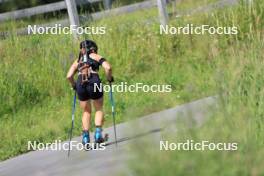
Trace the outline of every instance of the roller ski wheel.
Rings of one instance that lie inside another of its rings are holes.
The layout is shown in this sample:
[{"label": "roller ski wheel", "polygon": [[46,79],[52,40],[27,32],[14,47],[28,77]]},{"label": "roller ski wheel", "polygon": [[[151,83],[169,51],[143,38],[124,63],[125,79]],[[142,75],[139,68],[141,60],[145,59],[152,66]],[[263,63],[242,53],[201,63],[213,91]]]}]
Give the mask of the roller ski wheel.
[{"label": "roller ski wheel", "polygon": [[106,146],[105,142],[107,142],[109,137],[109,135],[107,134],[105,134],[104,137],[100,138],[99,140],[95,140],[94,143],[94,148],[92,149],[99,149],[103,147],[104,146]]}]

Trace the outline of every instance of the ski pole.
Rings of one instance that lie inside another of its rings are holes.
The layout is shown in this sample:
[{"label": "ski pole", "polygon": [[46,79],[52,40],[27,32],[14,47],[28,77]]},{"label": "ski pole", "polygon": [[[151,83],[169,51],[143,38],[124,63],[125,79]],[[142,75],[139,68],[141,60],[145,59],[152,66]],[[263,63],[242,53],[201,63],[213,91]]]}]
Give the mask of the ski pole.
[{"label": "ski pole", "polygon": [[69,158],[71,148],[71,146],[70,148],[72,136],[74,125],[74,116],[75,112],[76,98],[76,91],[75,91],[73,104],[72,111],[72,115],[71,128],[69,134],[69,143],[68,156]]},{"label": "ski pole", "polygon": [[115,116],[114,102],[112,88],[112,84],[113,83],[109,82],[110,86],[110,99],[112,112],[113,122],[114,132],[115,138],[115,142],[117,148],[117,140],[116,131]]}]

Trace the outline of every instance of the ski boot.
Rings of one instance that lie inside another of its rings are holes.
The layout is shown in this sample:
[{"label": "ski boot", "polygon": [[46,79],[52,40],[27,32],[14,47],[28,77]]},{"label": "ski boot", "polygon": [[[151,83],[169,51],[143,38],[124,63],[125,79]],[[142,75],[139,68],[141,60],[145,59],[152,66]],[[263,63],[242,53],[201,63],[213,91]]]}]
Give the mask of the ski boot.
[{"label": "ski boot", "polygon": [[104,141],[104,139],[102,135],[102,128],[100,127],[96,127],[94,135],[94,139],[95,143],[103,143]]},{"label": "ski boot", "polygon": [[85,148],[89,149],[88,148],[90,144],[90,140],[89,131],[85,130],[84,129],[82,136],[82,143],[85,147]]}]

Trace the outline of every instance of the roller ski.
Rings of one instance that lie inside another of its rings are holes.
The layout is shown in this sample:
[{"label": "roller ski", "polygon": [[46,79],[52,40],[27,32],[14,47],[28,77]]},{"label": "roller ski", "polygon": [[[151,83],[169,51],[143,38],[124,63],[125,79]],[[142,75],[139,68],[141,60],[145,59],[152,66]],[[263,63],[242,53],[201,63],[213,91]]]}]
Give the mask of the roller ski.
[{"label": "roller ski", "polygon": [[93,149],[100,149],[98,148],[102,147],[102,145],[105,146],[105,142],[108,141],[108,134],[105,134],[103,137],[102,132],[102,128],[100,127],[96,127],[94,135],[94,146],[95,148]]},{"label": "roller ski", "polygon": [[85,150],[89,150],[91,148],[90,143],[90,138],[89,131],[83,131],[82,136],[82,143],[85,149]]},{"label": "roller ski", "polygon": [[100,127],[96,127],[96,129],[94,135],[94,142],[98,144],[105,142],[108,140],[108,134],[105,134],[105,136],[102,135],[102,128]]},{"label": "roller ski", "polygon": [[98,150],[103,149],[101,148],[105,146],[105,142],[108,141],[108,136],[109,136],[108,134],[102,135],[102,128],[98,127],[97,127],[94,134],[94,142],[93,144],[90,140],[90,136],[88,131],[83,131],[82,138],[82,143],[84,147],[84,149],[89,151],[90,150]]}]

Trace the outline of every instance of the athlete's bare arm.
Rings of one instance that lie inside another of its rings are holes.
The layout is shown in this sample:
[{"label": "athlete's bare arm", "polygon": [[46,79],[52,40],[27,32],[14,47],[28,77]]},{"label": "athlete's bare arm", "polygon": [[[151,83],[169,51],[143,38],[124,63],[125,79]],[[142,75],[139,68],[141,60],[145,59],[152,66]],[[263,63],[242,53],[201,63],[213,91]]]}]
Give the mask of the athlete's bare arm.
[{"label": "athlete's bare arm", "polygon": [[77,59],[71,66],[67,74],[67,78],[73,87],[75,86],[74,76],[77,71],[78,65]]},{"label": "athlete's bare arm", "polygon": [[110,62],[105,61],[102,63],[102,67],[104,68],[106,76],[107,76],[107,80],[110,81],[112,81],[112,69],[110,64],[108,63]]}]

